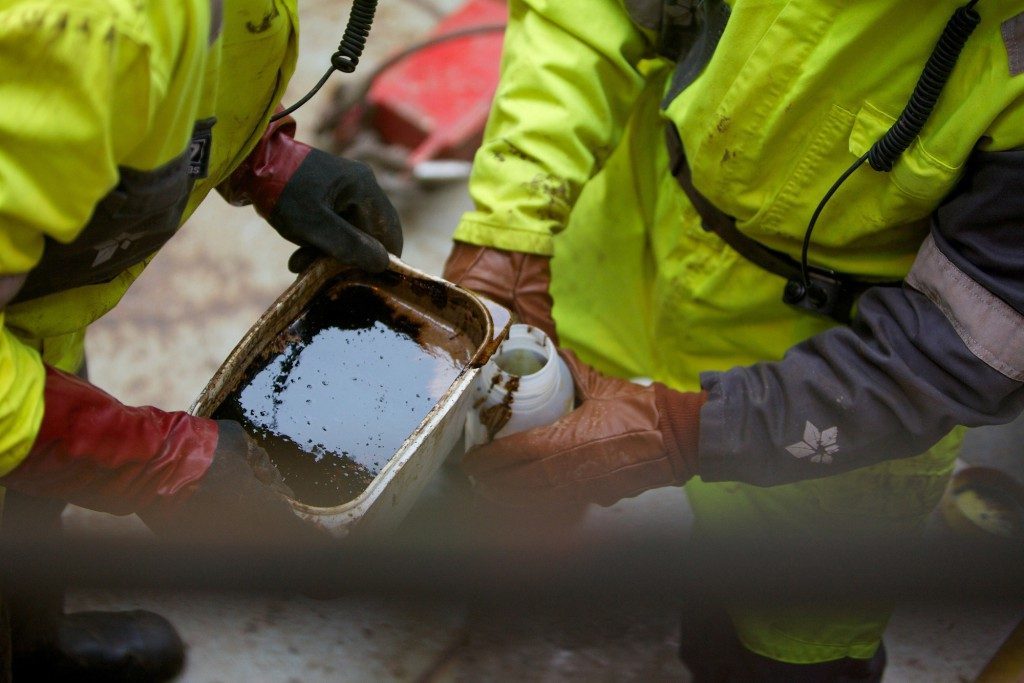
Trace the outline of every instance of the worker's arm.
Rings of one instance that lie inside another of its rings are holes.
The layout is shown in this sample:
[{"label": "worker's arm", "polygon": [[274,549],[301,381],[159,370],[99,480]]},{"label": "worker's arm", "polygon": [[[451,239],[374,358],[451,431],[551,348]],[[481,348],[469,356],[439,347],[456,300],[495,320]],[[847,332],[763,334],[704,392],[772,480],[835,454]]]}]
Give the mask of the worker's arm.
[{"label": "worker's arm", "polygon": [[[456,242],[445,268],[445,278],[482,293],[511,308],[523,322],[536,325],[555,337],[548,289],[553,236],[563,228],[584,184],[596,174],[620,139],[635,102],[645,84],[640,62],[656,55],[651,37],[636,27],[622,5],[612,0],[598,0],[584,6],[547,0],[512,0],[498,87],[482,145],[475,158],[469,189],[477,209],[464,215],[454,235]],[[590,500],[608,504],[652,487],[684,481],[695,471],[696,416],[704,395],[673,392],[662,386],[643,387],[601,375],[566,353],[581,407],[551,426],[505,437],[468,453],[463,463],[484,495],[518,504],[558,500]]]},{"label": "worker's arm", "polygon": [[[578,408],[553,424],[503,437],[468,451],[462,463],[466,472],[475,478],[479,494],[514,505],[591,502],[607,505],[656,487],[683,483],[696,474],[699,415],[707,396],[704,392],[677,392],[657,382],[645,387],[620,378],[604,376],[564,349],[560,351],[572,375]],[[516,312],[521,322],[538,327],[558,342],[551,311],[549,257],[457,243],[445,266],[444,278],[480,293]]]},{"label": "worker's arm", "polygon": [[638,65],[655,54],[653,38],[636,27],[623,5],[615,0],[599,0],[586,4],[586,17],[579,14],[584,5],[543,0],[511,0],[499,80],[483,141],[475,156],[469,190],[477,208],[463,216],[454,234],[455,244],[444,270],[444,278],[485,294],[513,310],[519,319],[540,326],[552,337],[555,329],[550,317],[551,298],[548,292],[553,235],[563,228],[584,184],[595,175],[618,142],[645,80]]},{"label": "worker's arm", "polygon": [[238,540],[315,538],[320,534],[296,517],[283,496],[290,493],[268,455],[234,422],[199,418],[183,412],[167,412],[151,407],[128,407],[84,380],[47,367],[45,373],[45,412],[30,451],[20,464],[0,479],[2,486],[34,496],[56,498],[91,509],[116,514],[137,513],[155,532],[183,538],[231,538]]},{"label": "worker's arm", "polygon": [[366,164],[337,157],[294,140],[296,125],[292,117],[285,117],[270,124],[254,149],[230,177],[218,186],[219,193],[233,205],[252,205],[283,237],[301,247],[290,260],[289,267],[298,273],[317,254],[326,254],[342,262],[370,271],[381,271],[388,267],[388,253],[401,254],[403,242],[400,222],[396,211]]},{"label": "worker's arm", "polygon": [[555,335],[549,291],[552,236],[563,228],[584,184],[595,175],[619,141],[635,101],[645,84],[639,63],[656,55],[652,37],[636,27],[625,8],[615,0],[599,0],[586,4],[586,17],[579,14],[584,5],[546,0],[510,0],[499,82],[482,144],[475,157],[469,188],[476,210],[464,214],[454,234],[455,243],[444,270],[444,278],[488,296],[513,310],[520,320],[541,326],[550,337]]},{"label": "worker's arm", "polygon": [[1024,402],[1024,193],[1024,150],[992,152],[978,151],[970,158],[963,181],[934,214],[931,233],[920,251],[903,288],[874,288],[861,297],[853,326],[833,328],[791,349],[781,361],[704,375],[701,380],[709,398],[701,413],[699,472],[706,480],[733,480],[770,485],[823,476],[925,451],[956,425],[977,426],[1009,422],[1021,413]]},{"label": "worker's arm", "polygon": [[[874,288],[861,297],[853,326],[832,328],[791,349],[783,360],[702,375],[703,393],[678,392],[658,384],[641,388],[625,380],[603,376],[566,353],[575,380],[579,408],[551,425],[501,438],[467,453],[464,464],[484,495],[513,504],[574,500],[610,504],[654,487],[683,483],[695,474],[708,481],[737,481],[767,486],[826,476],[925,451],[956,425],[976,426],[1009,422],[1024,409],[1024,194],[1024,151],[976,152],[959,187],[935,213],[931,235],[925,242],[903,288]],[[487,283],[505,281],[508,261],[486,251],[481,256],[449,260],[449,273],[499,299],[523,298],[529,322],[550,328],[550,299]],[[536,263],[520,272],[538,273]]]},{"label": "worker's arm", "polygon": [[[30,494],[58,498],[112,513],[140,512],[155,529],[183,533],[244,533],[274,528],[291,537],[306,530],[272,487],[280,484],[266,455],[233,423],[218,423],[180,413],[125,406],[91,384],[43,364],[39,352],[6,324],[4,313],[28,273],[39,263],[46,239],[73,241],[88,221],[96,203],[118,184],[122,166],[152,168],[186,150],[195,114],[192,95],[172,95],[173,86],[188,86],[202,71],[207,37],[208,3],[200,2],[108,10],[75,2],[25,3],[0,11],[0,70],[3,74],[4,103],[0,110],[0,335],[0,486]],[[173,131],[153,124],[160,116],[174,118]],[[148,27],[155,17],[175,20]],[[188,70],[170,77],[175,67]]]},{"label": "worker's arm", "polygon": [[[96,202],[117,185],[119,157],[128,154],[146,134],[154,105],[162,95],[152,76],[157,56],[137,39],[136,23],[128,11],[103,13],[96,7],[79,7],[77,2],[21,3],[0,11],[0,71],[3,75],[3,104],[0,109],[0,280],[4,284],[0,306],[0,467],[0,476],[14,469],[28,454],[43,416],[44,369],[39,354],[8,327],[3,310],[41,258],[46,238],[64,242],[73,240],[89,220]],[[139,97],[139,93],[151,93],[151,98]]]},{"label": "worker's arm", "polygon": [[481,147],[476,154],[469,189],[477,209],[464,215],[454,235],[457,241],[548,256],[552,253],[552,235],[562,229],[584,183],[597,172],[619,139],[634,102],[645,82],[637,67],[643,58],[653,56],[653,48],[645,35],[634,26],[622,5],[614,0],[573,3],[554,0],[511,0],[498,87]]},{"label": "worker's arm", "polygon": [[[960,273],[968,273],[980,286],[967,294],[960,290],[960,308],[990,310],[1017,332],[987,342],[1015,359],[1016,370],[996,358],[994,365],[972,351],[981,337],[975,328],[991,329],[990,320],[964,327],[971,316],[955,311],[932,291],[939,304],[914,289],[872,291],[860,301],[860,316],[852,328],[835,329],[793,349],[784,361],[702,376],[705,393],[678,392],[659,385],[638,389],[625,381],[599,377],[570,357],[580,407],[553,425],[503,438],[468,453],[464,463],[485,494],[508,502],[581,498],[606,504],[650,488],[683,482],[696,473],[709,480],[734,480],[769,485],[822,476],[924,451],[957,424],[975,425],[1009,421],[1024,405],[1020,380],[1024,298],[1012,289],[1021,282],[1024,215],[1020,205],[1021,165],[1018,151],[977,155],[962,186],[936,216],[935,241]],[[446,268],[446,276],[513,306],[530,323],[554,328],[535,313],[543,308],[550,314],[547,259],[516,257],[516,250],[550,253],[544,230],[475,231],[476,213],[466,217],[455,238],[504,248],[508,253],[457,246]],[[516,203],[523,189],[508,181],[500,211],[490,212],[518,225],[538,225],[537,221],[520,221]],[[922,274],[940,271],[924,250],[910,282],[916,287],[928,288]],[[509,235],[502,241],[468,237],[469,235]],[[502,187],[501,174],[494,174],[495,186]]]}]

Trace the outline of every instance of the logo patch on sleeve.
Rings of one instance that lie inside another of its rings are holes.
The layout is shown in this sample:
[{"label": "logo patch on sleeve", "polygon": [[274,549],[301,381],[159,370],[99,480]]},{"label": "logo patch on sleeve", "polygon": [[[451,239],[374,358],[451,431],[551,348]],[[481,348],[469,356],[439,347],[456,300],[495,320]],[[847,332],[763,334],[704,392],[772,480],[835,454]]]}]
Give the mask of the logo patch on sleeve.
[{"label": "logo patch on sleeve", "polygon": [[212,139],[212,132],[209,130],[196,133],[191,140],[188,149],[188,157],[187,174],[196,179],[206,178],[208,174],[210,154]]},{"label": "logo patch on sleeve", "polygon": [[1009,68],[1011,76],[1016,76],[1024,73],[1024,12],[1003,22],[1001,26],[1001,34],[1007,51]]},{"label": "logo patch on sleeve", "polygon": [[790,454],[799,459],[810,457],[812,463],[832,464],[834,454],[839,451],[838,441],[838,427],[834,426],[820,431],[812,422],[806,421],[804,431],[803,440],[786,447]]},{"label": "logo patch on sleeve", "polygon": [[195,122],[192,136],[187,151],[187,159],[186,172],[188,176],[194,180],[202,179],[208,177],[212,148],[212,130],[217,121],[215,116]]}]

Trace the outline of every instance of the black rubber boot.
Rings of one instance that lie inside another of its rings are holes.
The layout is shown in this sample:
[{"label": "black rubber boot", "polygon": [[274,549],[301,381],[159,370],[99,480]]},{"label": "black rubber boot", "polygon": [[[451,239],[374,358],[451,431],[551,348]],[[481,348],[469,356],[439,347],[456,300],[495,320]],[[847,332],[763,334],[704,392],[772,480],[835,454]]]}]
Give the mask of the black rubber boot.
[{"label": "black rubber boot", "polygon": [[59,616],[55,637],[52,642],[15,654],[12,664],[13,680],[142,682],[170,680],[181,671],[184,661],[184,646],[173,626],[164,618],[152,612],[138,610],[122,612],[81,612]]},{"label": "black rubber boot", "polygon": [[[10,667],[13,680],[80,681],[166,681],[180,673],[184,662],[184,645],[172,625],[160,615],[144,611],[63,613],[64,586],[61,582],[39,582],[27,571],[18,572],[15,565],[12,584],[3,586],[10,630]],[[30,538],[61,537],[60,515],[66,503],[28,496],[8,490],[5,495],[2,531],[4,536]]]}]

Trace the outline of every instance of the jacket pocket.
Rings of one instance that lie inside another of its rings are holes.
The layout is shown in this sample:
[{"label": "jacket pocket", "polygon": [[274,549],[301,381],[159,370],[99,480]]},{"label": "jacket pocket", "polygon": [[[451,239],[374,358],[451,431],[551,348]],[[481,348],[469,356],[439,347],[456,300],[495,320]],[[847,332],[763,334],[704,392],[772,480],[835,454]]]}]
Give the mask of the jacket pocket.
[{"label": "jacket pocket", "polygon": [[[950,163],[930,153],[918,136],[911,145],[899,158],[891,171],[887,173],[876,172],[865,162],[866,169],[861,172],[874,174],[887,181],[879,184],[875,200],[864,207],[862,215],[874,224],[881,226],[906,224],[929,216],[954,187],[962,172],[962,165]],[[896,119],[869,103],[865,103],[857,114],[849,139],[849,151],[858,157],[866,153],[890,128]]]},{"label": "jacket pocket", "polygon": [[[903,276],[927,231],[931,214],[956,184],[963,169],[931,155],[919,138],[906,150],[889,173],[874,171],[866,161],[841,184],[821,213],[812,235],[810,262],[865,276],[890,278]],[[867,102],[855,113],[835,104],[812,132],[777,194],[753,218],[738,225],[746,234],[769,246],[797,257],[810,217],[835,181],[889,129],[895,120]]]}]

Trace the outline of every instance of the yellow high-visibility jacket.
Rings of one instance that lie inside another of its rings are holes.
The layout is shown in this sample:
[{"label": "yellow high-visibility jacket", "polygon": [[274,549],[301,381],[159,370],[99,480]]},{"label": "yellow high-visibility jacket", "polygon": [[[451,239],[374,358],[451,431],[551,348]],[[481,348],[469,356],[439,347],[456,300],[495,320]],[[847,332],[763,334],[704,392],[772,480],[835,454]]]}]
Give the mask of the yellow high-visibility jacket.
[{"label": "yellow high-visibility jacket", "polygon": [[[679,46],[681,68],[662,57],[665,18],[720,4],[685,0],[512,0],[497,95],[469,185],[476,207],[459,224],[455,239],[510,250],[553,255],[551,291],[559,341],[603,371],[625,377],[648,376],[681,390],[708,390],[700,422],[700,475],[685,486],[702,536],[746,533],[836,540],[857,532],[888,541],[919,528],[941,495],[956,455],[956,434],[937,442],[953,426],[1009,421],[1024,407],[1024,7],[1020,0],[982,0],[975,5],[982,21],[970,37],[931,118],[889,174],[861,167],[843,184],[824,211],[811,240],[810,263],[865,277],[908,280],[904,287],[873,288],[861,297],[853,326],[842,326],[782,303],[783,279],[746,260],[713,233],[703,231],[700,217],[671,174],[665,139],[666,122],[678,130],[697,189],[751,238],[797,258],[810,215],[833,182],[886,131],[901,112],[944,25],[963,0],[734,0],[717,48],[702,62],[689,60],[700,47]],[[829,606],[823,602],[801,610],[781,605],[726,605],[742,644],[763,656],[796,664],[874,656],[890,611],[884,604]]]},{"label": "yellow high-visibility jacket", "polygon": [[[860,300],[861,318],[852,341],[829,320],[792,309],[780,301],[785,280],[745,260],[714,234],[708,232],[670,173],[663,128],[670,122],[682,140],[696,188],[749,237],[798,259],[808,219],[835,180],[889,128],[904,107],[941,31],[960,1],[734,1],[718,45],[691,74],[659,56],[659,11],[697,3],[633,0],[578,3],[552,0],[512,0],[498,92],[469,185],[477,209],[464,216],[454,235],[460,241],[553,256],[551,289],[559,337],[597,367],[620,375],[653,377],[681,389],[710,391],[701,418],[701,471],[706,479],[728,478],[765,484],[823,476],[878,460],[920,453],[955,425],[1006,421],[1019,411],[1024,364],[1024,296],[1018,284],[1021,241],[972,182],[984,177],[990,192],[1004,193],[1007,210],[1021,213],[1018,150],[1024,148],[1024,7],[1019,0],[990,0],[976,5],[982,21],[969,39],[929,121],[889,174],[860,167],[830,200],[812,237],[810,263],[866,278],[901,279],[911,271],[911,289],[876,288]],[[839,457],[795,458],[787,447],[839,425]],[[781,359],[793,350],[781,369],[731,368]],[[992,398],[974,400],[969,393],[982,385]],[[796,351],[800,342],[815,337],[814,349]],[[956,219],[941,214],[946,204],[956,208]]]},{"label": "yellow high-visibility jacket", "polygon": [[[295,0],[223,0],[136,3],[125,0],[0,0],[0,156],[0,278],[29,276],[21,291],[0,313],[0,476],[17,466],[30,450],[43,414],[43,362],[74,372],[81,363],[84,328],[115,306],[155,252],[215,186],[230,174],[257,142],[292,73],[297,53],[297,13]],[[167,215],[160,230],[115,229],[126,215],[147,224],[150,215]],[[198,176],[185,170],[195,162]]]}]

